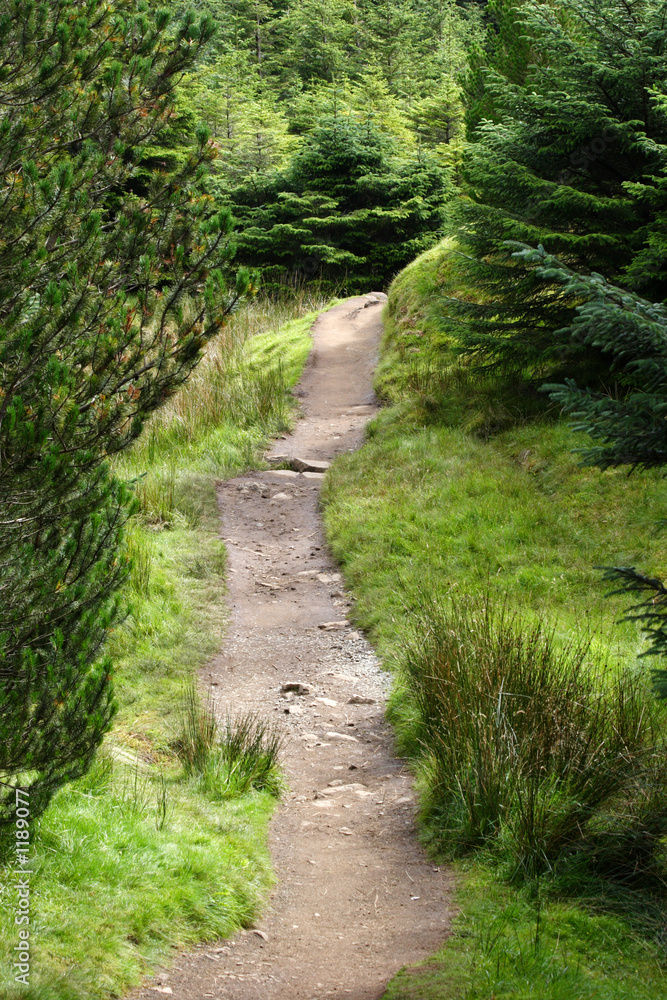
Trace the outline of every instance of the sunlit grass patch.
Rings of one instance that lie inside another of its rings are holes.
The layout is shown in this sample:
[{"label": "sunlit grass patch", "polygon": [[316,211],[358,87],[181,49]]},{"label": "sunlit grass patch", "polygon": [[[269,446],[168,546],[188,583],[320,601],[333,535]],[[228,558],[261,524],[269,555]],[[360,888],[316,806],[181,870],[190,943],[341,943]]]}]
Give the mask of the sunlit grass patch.
[{"label": "sunlit grass patch", "polygon": [[383,1000],[562,1000],[663,1000],[667,995],[667,982],[660,943],[630,930],[626,921],[612,914],[588,911],[565,901],[550,901],[515,892],[497,882],[491,870],[476,864],[461,870],[455,901],[462,909],[454,924],[453,933],[439,952],[421,966],[401,971],[390,984]]},{"label": "sunlit grass patch", "polygon": [[[614,625],[626,604],[622,598],[608,599],[596,565],[641,561],[648,573],[667,565],[667,534],[656,534],[656,523],[667,516],[667,495],[658,473],[639,473],[629,478],[621,472],[603,473],[581,468],[569,450],[579,444],[575,435],[559,423],[515,429],[484,442],[457,429],[421,424],[415,411],[404,404],[384,412],[372,427],[369,440],[361,451],[337,461],[329,475],[325,493],[325,516],[333,548],[355,589],[357,621],[371,632],[384,651],[390,653],[392,628],[403,612],[401,593],[426,580],[435,593],[488,591],[507,596],[513,605],[553,617],[554,624],[565,631],[588,626],[611,645],[613,652],[633,657],[643,646],[635,625]],[[644,556],[647,538],[651,541],[648,557]]]},{"label": "sunlit grass patch", "polygon": [[11,972],[11,949],[16,939],[12,911],[1,911],[0,935],[3,945],[0,991],[3,997],[94,998],[115,995],[148,971],[151,962],[168,961],[172,949],[206,938],[223,936],[252,920],[272,880],[265,846],[266,827],[273,807],[269,793],[254,793],[223,804],[195,791],[181,781],[178,770],[147,768],[129,754],[114,759],[108,748],[85,778],[62,790],[33,831],[34,857],[32,880],[35,920],[32,930],[33,955],[30,990],[15,986]]}]

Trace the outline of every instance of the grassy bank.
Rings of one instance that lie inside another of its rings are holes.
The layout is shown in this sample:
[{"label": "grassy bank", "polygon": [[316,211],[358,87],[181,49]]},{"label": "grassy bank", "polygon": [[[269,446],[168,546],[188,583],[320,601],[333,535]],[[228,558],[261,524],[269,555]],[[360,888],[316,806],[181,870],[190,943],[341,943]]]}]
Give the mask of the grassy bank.
[{"label": "grassy bank", "polygon": [[[400,748],[413,760],[424,802],[423,834],[441,854],[476,856],[472,875],[462,880],[462,916],[457,933],[423,974],[404,973],[392,983],[387,998],[506,997],[545,998],[667,996],[663,975],[664,880],[623,885],[586,868],[594,836],[587,833],[566,856],[565,868],[546,857],[553,869],[540,883],[538,908],[534,883],[523,889],[509,887],[526,856],[516,859],[518,812],[498,798],[499,816],[466,849],[461,810],[489,808],[489,775],[472,759],[466,761],[478,790],[456,790],[467,779],[459,769],[448,793],[443,761],[462,760],[449,735],[459,723],[443,724],[453,676],[460,687],[462,670],[479,671],[463,648],[448,665],[430,663],[431,696],[442,699],[429,720],[423,684],[416,683],[410,648],[441,649],[464,620],[449,611],[438,626],[436,612],[417,621],[424,606],[449,609],[473,601],[520,616],[515,630],[525,636],[538,621],[550,636],[556,675],[562,652],[573,642],[589,643],[586,658],[612,680],[617,668],[633,665],[644,644],[635,623],[617,623],[629,600],[608,596],[597,565],[637,565],[658,576],[667,563],[667,537],[655,527],[667,514],[664,483],[659,474],[583,469],[573,451],[582,441],[536,398],[513,400],[510,387],[470,378],[450,351],[446,318],[439,300],[454,279],[449,264],[451,248],[445,244],[423,256],[398,277],[390,293],[378,388],[387,405],[372,425],[364,448],[335,462],[326,482],[325,517],[330,543],[356,599],[354,615],[397,676],[391,707]],[[472,718],[470,733],[480,740],[480,717],[490,727],[491,739],[479,744],[502,776],[524,765],[519,751],[548,737],[533,727],[528,740],[516,742],[509,687],[506,700],[489,687],[489,702],[504,707]],[[568,781],[536,791],[544,837],[550,821],[576,809]],[[621,781],[616,801],[611,794],[594,835],[616,836],[623,823],[614,812],[629,793]],[[645,660],[633,689],[652,715]],[[594,767],[587,758],[587,796],[595,784]],[[655,724],[658,744],[665,739],[661,708]],[[538,911],[544,930],[536,945],[534,939]],[[635,759],[646,761],[654,751],[640,747]],[[522,795],[542,779],[517,786]],[[492,642],[497,643],[500,631],[494,619]]]},{"label": "grassy bank", "polygon": [[424,586],[437,594],[487,592],[508,596],[513,606],[549,616],[565,634],[588,624],[603,644],[619,655],[635,655],[642,641],[634,625],[614,625],[628,599],[607,599],[596,564],[632,565],[640,560],[649,572],[656,572],[667,562],[667,536],[656,534],[655,523],[667,515],[664,483],[658,473],[637,474],[630,479],[621,470],[603,473],[581,468],[571,451],[579,442],[566,426],[552,423],[515,428],[485,441],[454,428],[433,422],[416,400],[385,409],[372,426],[364,449],[337,462],[330,474],[326,494],[326,517],[331,543],[358,600],[355,613],[359,624],[368,630],[385,657],[393,658],[396,626],[410,597]]},{"label": "grassy bank", "polygon": [[168,962],[173,949],[226,934],[252,921],[272,881],[265,832],[276,799],[260,786],[238,795],[184,765],[181,734],[184,723],[184,688],[219,645],[225,626],[224,583],[225,549],[218,535],[215,482],[256,464],[268,436],[286,430],[295,416],[290,389],[298,378],[310,348],[309,329],[322,302],[304,301],[284,305],[258,301],[236,315],[185,387],[153,420],[136,446],[115,465],[119,475],[134,481],[141,508],[130,527],[128,541],[134,562],[126,594],[132,611],[111,637],[119,710],[114,727],[89,775],[63,789],[31,830],[31,987],[16,986],[11,964],[16,935],[14,920],[16,893],[10,865],[0,873],[0,995],[55,1000],[97,1000],[122,994],[156,963]]},{"label": "grassy bank", "polygon": [[573,1000],[657,1000],[667,995],[667,981],[655,947],[641,935],[628,931],[628,921],[609,913],[593,913],[562,900],[540,904],[498,882],[492,870],[476,864],[462,872],[456,900],[462,909],[454,925],[453,934],[444,947],[422,966],[401,971],[392,981],[383,1000]]}]

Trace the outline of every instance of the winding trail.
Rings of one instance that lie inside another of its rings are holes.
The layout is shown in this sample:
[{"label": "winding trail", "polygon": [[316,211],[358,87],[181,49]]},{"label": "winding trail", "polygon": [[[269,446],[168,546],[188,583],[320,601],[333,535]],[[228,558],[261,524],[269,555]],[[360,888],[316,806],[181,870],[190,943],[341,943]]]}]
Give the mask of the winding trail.
[{"label": "winding trail", "polygon": [[[158,977],[132,996],[146,1000],[171,990],[175,1000],[218,998],[232,1000],[379,1000],[391,976],[402,966],[417,963],[435,950],[447,936],[450,919],[448,875],[427,860],[414,835],[414,801],[409,774],[393,754],[391,730],[383,718],[387,680],[366,640],[345,620],[349,604],[324,540],[319,510],[320,473],[272,472],[251,473],[220,485],[219,496],[223,533],[229,555],[230,628],[222,652],[208,667],[202,680],[213,684],[220,711],[253,709],[284,724],[288,738],[284,761],[290,789],[272,821],[270,842],[278,883],[267,911],[255,930],[178,957],[175,969]],[[381,333],[381,308],[385,297],[379,293],[350,299],[323,314],[313,327],[314,347],[297,392],[303,403],[303,415],[292,437],[275,443],[274,453],[325,462],[361,444],[365,424],[376,410],[371,382]],[[281,695],[281,686],[292,682],[307,687],[309,693]]]}]

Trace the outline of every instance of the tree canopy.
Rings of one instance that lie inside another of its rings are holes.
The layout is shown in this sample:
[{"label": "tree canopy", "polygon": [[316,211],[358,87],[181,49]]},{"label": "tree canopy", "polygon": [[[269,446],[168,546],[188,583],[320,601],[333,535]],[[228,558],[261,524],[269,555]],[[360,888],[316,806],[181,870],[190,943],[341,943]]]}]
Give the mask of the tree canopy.
[{"label": "tree canopy", "polygon": [[429,157],[402,159],[392,155],[391,140],[369,124],[361,125],[342,120],[330,120],[311,135],[285,171],[268,177],[262,185],[248,184],[231,192],[233,212],[241,223],[237,252],[239,261],[254,266],[262,266],[266,281],[289,281],[318,278],[353,289],[367,290],[390,281],[392,276],[432,242],[442,226],[444,204],[451,193],[444,170]]},{"label": "tree canopy", "polygon": [[458,209],[458,236],[466,280],[484,291],[480,305],[462,304],[461,345],[483,365],[504,364],[540,378],[552,368],[589,381],[609,377],[606,361],[591,340],[588,351],[566,331],[577,303],[558,286],[549,286],[511,250],[512,241],[541,247],[574,269],[595,271],[654,302],[667,297],[667,262],[664,229],[667,134],[664,69],[667,26],[664,1],[645,0],[627,5],[615,0],[586,0],[552,9],[530,1],[520,5],[518,34],[530,41],[531,61],[520,74],[506,65],[503,72],[491,63],[483,76],[494,103],[494,118],[483,120],[473,127],[463,166],[465,196]]}]

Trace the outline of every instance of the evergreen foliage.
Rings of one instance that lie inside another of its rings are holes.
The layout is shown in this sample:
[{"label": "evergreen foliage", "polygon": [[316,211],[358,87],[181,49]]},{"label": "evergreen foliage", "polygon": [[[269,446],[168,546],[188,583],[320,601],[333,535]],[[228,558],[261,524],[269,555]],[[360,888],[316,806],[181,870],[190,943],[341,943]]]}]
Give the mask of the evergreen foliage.
[{"label": "evergreen foliage", "polygon": [[545,286],[539,276],[507,250],[507,240],[540,246],[576,270],[596,271],[656,302],[667,297],[667,247],[664,236],[667,123],[664,70],[667,39],[667,7],[662,0],[639,0],[628,5],[616,0],[568,2],[555,9],[531,2],[523,3],[516,36],[531,38],[531,63],[519,72],[514,63],[485,71],[485,82],[494,103],[496,119],[480,122],[464,161],[466,194],[459,213],[459,236],[467,278],[482,289],[481,306],[463,305],[462,346],[483,365],[498,364],[522,368],[539,379],[555,364],[564,373],[591,381],[608,376],[606,361],[595,348],[586,351],[562,331],[573,319],[577,301]]},{"label": "evergreen foliage", "polygon": [[543,249],[522,248],[515,256],[537,264],[535,275],[545,282],[562,284],[571,300],[576,303],[573,323],[558,333],[572,339],[575,343],[596,348],[611,359],[610,368],[613,379],[605,392],[595,392],[588,388],[580,388],[572,378],[563,385],[547,384],[544,388],[575,420],[575,429],[588,434],[598,443],[583,450],[586,463],[606,468],[624,465],[645,468],[661,467],[667,464],[667,309],[663,304],[647,302],[636,294],[609,283],[600,274],[582,275],[566,267],[557,259],[546,254]]},{"label": "evergreen foliage", "polygon": [[[628,594],[642,597],[638,602],[630,607],[623,620],[639,622],[649,641],[649,647],[642,655],[667,655],[667,589],[660,579],[650,577],[638,571],[633,567],[609,567],[605,569],[604,579],[620,585],[610,594]],[[667,668],[659,667],[653,670],[653,691],[659,699],[667,699]]]},{"label": "evergreen foliage", "polygon": [[249,184],[232,192],[233,211],[243,226],[238,238],[237,258],[247,265],[262,266],[266,281],[287,283],[317,277],[334,284],[343,284],[347,289],[367,290],[388,280],[435,239],[443,220],[443,204],[451,192],[444,171],[431,158],[400,159],[392,155],[392,146],[387,137],[373,127],[332,119],[311,136],[285,172],[269,178],[264,185]]},{"label": "evergreen foliage", "polygon": [[522,21],[522,0],[490,0],[485,6],[486,33],[482,39],[473,39],[468,49],[468,60],[464,80],[464,89],[466,97],[466,121],[471,138],[482,120],[488,119],[497,120],[502,116],[502,105],[498,106],[493,86],[494,75],[498,75],[511,84],[522,86],[525,82],[529,67],[534,57],[530,35]]},{"label": "evergreen foliage", "polygon": [[214,196],[224,192],[228,184],[238,185],[250,177],[262,178],[269,173],[285,166],[298,141],[289,131],[290,125],[271,91],[252,73],[247,53],[233,53],[220,57],[215,63],[199,65],[193,73],[186,76],[179,91],[179,109],[192,108],[197,120],[206,124],[220,152],[214,164],[216,176],[209,184],[209,189]]},{"label": "evergreen foliage", "polygon": [[15,783],[30,788],[32,816],[38,815],[58,786],[86,770],[114,712],[110,662],[100,654],[106,633],[120,615],[116,593],[128,567],[119,545],[130,508],[128,490],[110,475],[105,459],[135,440],[146,417],[182,384],[248,282],[242,273],[235,289],[227,289],[229,213],[214,211],[202,185],[215,151],[203,129],[173,169],[151,167],[155,151],[174,121],[174,86],[212,35],[211,21],[188,16],[175,26],[165,10],[150,16],[145,3],[57,0],[37,5],[15,1],[0,19],[2,49],[0,147],[2,194],[0,201],[0,376],[0,555],[3,563],[0,661],[0,822],[10,819]]},{"label": "evergreen foliage", "polygon": [[[220,31],[210,55],[183,82],[178,103],[183,115],[191,108],[209,127],[220,151],[208,189],[215,198],[229,203],[238,222],[238,259],[261,269],[266,289],[316,281],[357,292],[384,283],[431,243],[444,218],[444,207],[451,195],[464,131],[460,82],[465,68],[465,50],[471,37],[481,36],[478,9],[449,0],[323,0],[317,3],[239,3],[234,0],[202,0],[201,4],[215,19]],[[331,193],[339,185],[336,171],[351,171],[342,198]],[[326,169],[314,162],[314,148],[331,159]]]},{"label": "evergreen foliage", "polygon": [[[481,38],[480,21],[476,6],[457,5],[455,0],[389,0],[380,4],[359,0],[325,0],[319,3],[239,3],[234,0],[202,0],[201,6],[212,14],[220,30],[209,56],[182,88],[181,102],[194,104],[222,143],[222,152],[215,169],[224,182],[253,181],[255,173],[285,170],[284,156],[290,154],[289,138],[296,141],[316,131],[326,118],[344,116],[365,124],[370,117],[377,128],[395,136],[401,145],[412,147],[417,143],[431,148],[446,162],[448,146],[461,136],[463,113],[459,87],[466,66],[466,48],[471,38]],[[262,120],[257,132],[265,149],[271,150],[270,161],[237,155],[254,136],[257,104],[262,105]]]},{"label": "evergreen foliage", "polygon": [[[540,248],[517,247],[514,256],[535,268],[535,277],[551,287],[561,285],[575,304],[573,323],[558,333],[578,344],[595,348],[611,359],[610,372],[613,380],[603,392],[581,387],[571,378],[561,385],[548,384],[543,387],[574,421],[574,429],[586,433],[595,442],[582,450],[584,462],[604,469],[627,465],[633,468],[661,468],[667,466],[667,308],[661,303],[652,303],[627,290],[611,284],[598,274],[588,275],[577,273]],[[643,598],[630,608],[625,620],[639,621],[649,638],[648,655],[667,655],[667,591],[662,581],[645,575],[632,567],[607,567],[604,578],[620,585],[613,593],[627,593]],[[662,698],[667,697],[667,669],[661,668],[653,671],[655,692]]]}]

